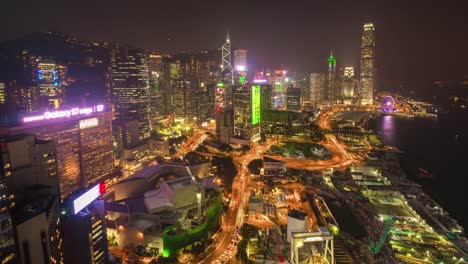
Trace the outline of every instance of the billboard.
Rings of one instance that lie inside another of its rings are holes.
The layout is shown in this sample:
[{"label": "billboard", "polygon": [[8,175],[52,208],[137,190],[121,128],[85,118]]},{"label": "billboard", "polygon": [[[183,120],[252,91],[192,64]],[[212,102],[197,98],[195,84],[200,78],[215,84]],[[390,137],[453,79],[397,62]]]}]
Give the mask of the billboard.
[{"label": "billboard", "polygon": [[51,111],[47,111],[38,115],[24,117],[22,122],[26,123],[44,120],[61,119],[63,119],[73,117],[83,116],[98,112],[103,112],[104,110],[104,105],[97,105],[93,107],[75,108],[74,108],[62,110]]},{"label": "billboard", "polygon": [[252,125],[258,124],[260,121],[260,108],[261,110],[260,103],[260,99],[261,95],[260,90],[260,85],[254,85],[252,86],[251,95],[251,104],[252,102],[251,109],[251,115]]},{"label": "billboard", "polygon": [[106,191],[106,187],[105,182],[101,182],[90,189],[80,196],[74,200],[73,199],[74,214],[76,214],[79,212],[95,200]]}]

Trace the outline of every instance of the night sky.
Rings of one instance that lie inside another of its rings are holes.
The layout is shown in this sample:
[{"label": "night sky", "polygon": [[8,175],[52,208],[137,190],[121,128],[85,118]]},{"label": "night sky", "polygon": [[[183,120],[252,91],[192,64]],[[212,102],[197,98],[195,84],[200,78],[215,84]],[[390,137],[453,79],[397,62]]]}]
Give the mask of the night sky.
[{"label": "night sky", "polygon": [[153,51],[165,53],[169,52],[214,49],[221,45],[226,31],[230,30],[233,48],[249,49],[249,61],[256,68],[283,64],[291,70],[310,72],[326,70],[326,58],[332,49],[340,67],[349,65],[359,67],[361,22],[372,20],[376,28],[377,40],[377,62],[379,77],[379,90],[392,89],[402,83],[418,90],[427,89],[434,80],[460,79],[468,73],[468,1],[431,1],[409,0],[361,1],[357,0],[291,1],[220,1],[203,0],[181,1],[143,1],[131,0],[125,1],[89,0],[73,1],[40,0],[18,1],[2,1],[0,21],[0,41],[8,40],[36,31],[57,31],[73,35],[83,40],[106,40],[126,43]]}]

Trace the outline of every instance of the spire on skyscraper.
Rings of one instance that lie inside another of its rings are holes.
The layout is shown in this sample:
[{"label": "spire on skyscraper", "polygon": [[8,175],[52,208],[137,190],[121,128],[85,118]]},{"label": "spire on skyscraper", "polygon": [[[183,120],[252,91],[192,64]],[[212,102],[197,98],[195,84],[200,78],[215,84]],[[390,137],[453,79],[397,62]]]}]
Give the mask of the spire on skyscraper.
[{"label": "spire on skyscraper", "polygon": [[224,80],[226,83],[233,84],[234,79],[233,76],[233,69],[231,61],[231,51],[230,36],[227,32],[226,41],[221,47],[222,51],[222,66],[221,64],[222,70],[222,76]]},{"label": "spire on skyscraper", "polygon": [[336,70],[336,60],[333,56],[333,52],[331,50],[331,54],[329,58],[328,59],[329,72],[335,72]]}]

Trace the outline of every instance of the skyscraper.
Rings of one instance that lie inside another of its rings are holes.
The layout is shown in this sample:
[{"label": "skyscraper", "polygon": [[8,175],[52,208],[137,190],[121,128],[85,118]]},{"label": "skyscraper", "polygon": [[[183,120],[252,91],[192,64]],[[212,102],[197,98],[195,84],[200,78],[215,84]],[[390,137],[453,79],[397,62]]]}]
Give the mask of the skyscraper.
[{"label": "skyscraper", "polygon": [[327,88],[325,92],[325,98],[331,102],[332,103],[336,100],[337,94],[337,85],[336,64],[336,60],[333,55],[332,52],[330,56],[328,59],[328,63],[327,84]]},{"label": "skyscraper", "polygon": [[309,100],[312,105],[315,106],[318,104],[321,104],[324,99],[324,90],[326,83],[326,77],[324,73],[311,73],[310,76],[310,98]]},{"label": "skyscraper", "polygon": [[233,84],[234,79],[232,63],[231,62],[231,46],[230,37],[228,33],[226,37],[226,42],[222,45],[221,50],[222,50],[221,54],[222,54],[221,74],[223,79],[226,84]]},{"label": "skyscraper", "polygon": [[251,141],[256,143],[260,138],[261,93],[261,85],[243,85],[234,88],[233,94],[234,118],[234,138],[239,139],[239,141],[234,143],[247,144]]},{"label": "skyscraper", "polygon": [[234,50],[234,68],[237,74],[238,73],[243,73],[247,72],[247,50]]},{"label": "skyscraper", "polygon": [[129,47],[117,46],[114,51],[114,55],[112,65],[112,99],[114,106],[115,120],[138,120],[139,124],[140,140],[148,138],[150,130],[149,121],[149,81],[147,60],[147,56],[144,51]]},{"label": "skyscraper", "polygon": [[273,108],[276,109],[285,110],[286,108],[286,100],[285,100],[287,88],[287,83],[289,82],[289,78],[287,76],[287,71],[282,69],[277,69],[272,72],[265,75],[269,76],[268,79],[269,84],[273,86],[272,92],[273,104]]},{"label": "skyscraper", "polygon": [[150,109],[149,114],[151,119],[157,118],[166,113],[165,99],[164,101],[165,95],[164,90],[162,89],[160,80],[164,72],[163,69],[163,61],[164,57],[160,55],[150,54],[148,58],[149,82],[149,87],[150,85],[149,91]]},{"label": "skyscraper", "polygon": [[354,99],[355,93],[355,89],[357,85],[356,85],[358,81],[355,79],[354,74],[354,67],[348,67],[350,66],[346,67],[345,67],[341,77],[340,75],[341,84],[340,95],[343,99]]},{"label": "skyscraper", "polygon": [[286,100],[287,110],[296,111],[300,110],[302,105],[301,100],[301,88],[290,86],[287,90],[287,98]]},{"label": "skyscraper", "polygon": [[[59,183],[57,175],[57,164],[55,143],[49,141],[39,140],[33,135],[17,135],[9,137],[0,137],[1,147],[0,163],[8,166],[2,167],[7,174],[8,194],[12,215],[12,221],[15,231],[18,259],[18,263],[61,263],[60,248],[61,237],[58,228],[58,204]],[[2,245],[4,240],[6,235],[2,235]],[[2,218],[2,230],[4,223]]]},{"label": "skyscraper", "polygon": [[98,181],[103,181],[112,172],[113,166],[111,112],[106,110],[103,105],[99,105],[92,107],[64,109],[54,111],[49,111],[39,114],[31,114],[24,117],[21,123],[10,126],[0,127],[0,136],[11,136],[25,134],[35,134],[38,139],[52,141],[56,144],[57,154],[58,175],[61,195],[63,198],[81,187],[85,187]]},{"label": "skyscraper", "polygon": [[59,65],[53,60],[41,58],[38,58],[37,63],[37,77],[39,88],[40,103],[41,109],[52,108],[58,109],[63,102],[63,87],[66,76],[66,67],[62,65]]},{"label": "skyscraper", "polygon": [[[9,196],[7,178],[11,173],[9,170],[10,164],[8,163],[4,163],[0,157],[0,223],[1,221],[0,230],[1,237],[0,250],[0,262],[6,264],[17,263],[17,257],[15,243],[14,231],[9,208],[12,202],[12,197]],[[3,144],[0,144],[0,154],[3,154],[5,152]]]},{"label": "skyscraper", "polygon": [[362,37],[361,52],[361,72],[360,95],[360,103],[364,105],[367,104],[373,104],[373,96],[375,81],[375,31],[373,23],[368,22],[363,25]]}]

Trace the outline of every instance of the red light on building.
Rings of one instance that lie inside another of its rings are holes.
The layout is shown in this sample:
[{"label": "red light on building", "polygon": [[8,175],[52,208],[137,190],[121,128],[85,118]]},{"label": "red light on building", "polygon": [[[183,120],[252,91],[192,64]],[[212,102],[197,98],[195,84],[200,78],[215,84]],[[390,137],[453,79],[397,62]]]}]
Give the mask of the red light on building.
[{"label": "red light on building", "polygon": [[106,184],[105,182],[101,182],[99,186],[99,190],[101,194],[105,193],[106,189]]}]

